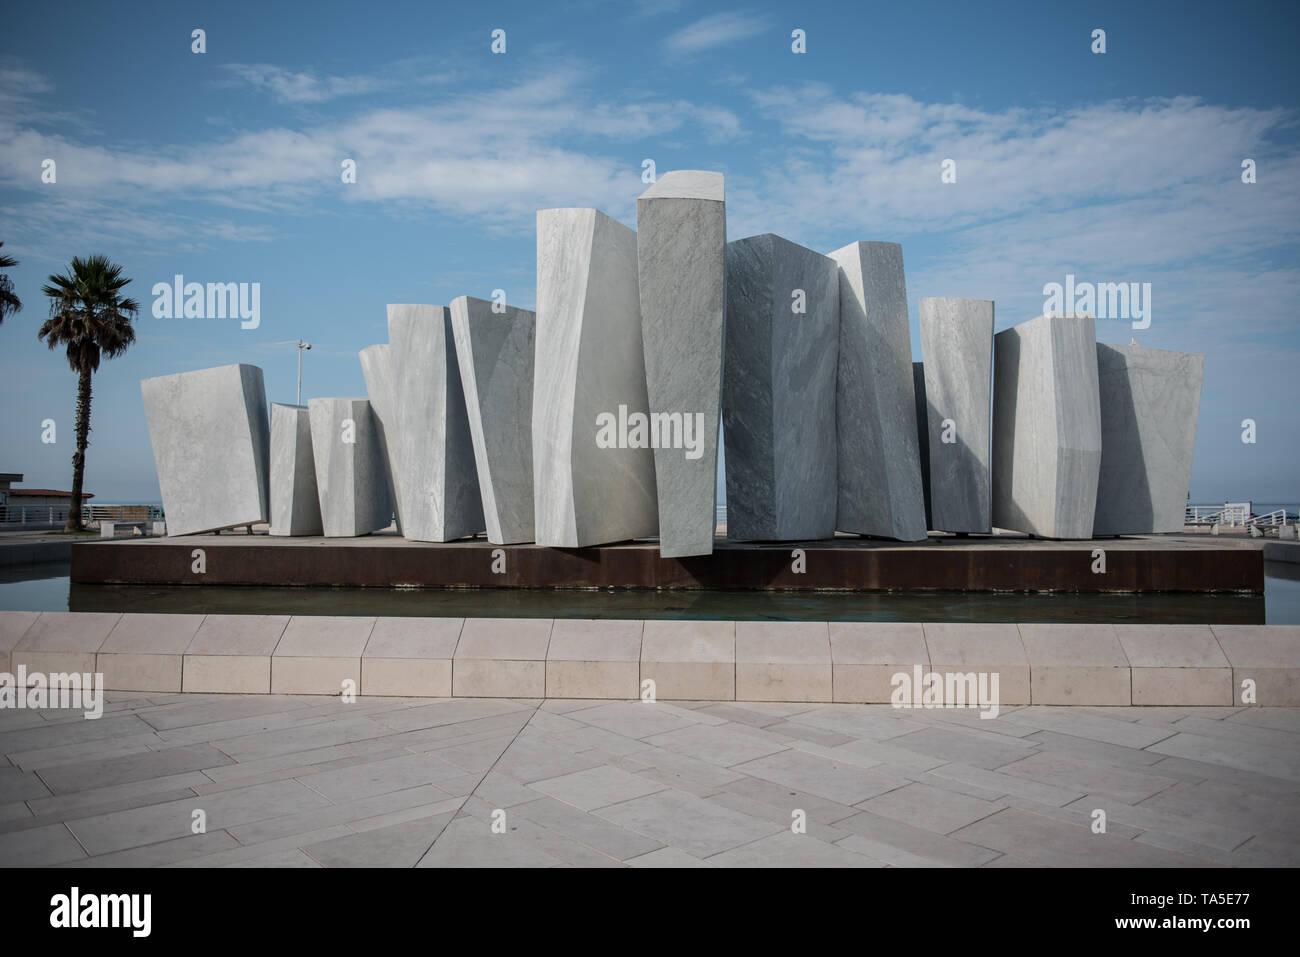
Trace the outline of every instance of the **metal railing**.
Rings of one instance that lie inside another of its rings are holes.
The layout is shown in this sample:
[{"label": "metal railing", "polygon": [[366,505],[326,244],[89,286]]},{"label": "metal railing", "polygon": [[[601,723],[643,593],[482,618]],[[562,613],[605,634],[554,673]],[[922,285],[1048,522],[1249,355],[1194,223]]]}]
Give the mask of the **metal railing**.
[{"label": "metal railing", "polygon": [[62,525],[66,523],[69,509],[65,506],[54,506],[2,505],[0,509],[0,526],[11,527]]},{"label": "metal railing", "polygon": [[1287,511],[1284,509],[1278,509],[1263,515],[1253,516],[1244,524],[1260,527],[1271,527],[1287,525]]},{"label": "metal railing", "polygon": [[97,524],[103,521],[129,521],[146,522],[163,520],[163,511],[160,505],[125,505],[97,504],[83,507],[83,519],[88,524]]},{"label": "metal railing", "polygon": [[1261,515],[1251,515],[1241,506],[1187,506],[1185,516],[1185,525],[1219,525],[1233,527],[1254,527],[1267,528],[1284,526],[1289,523],[1288,512],[1285,508],[1277,509]]},{"label": "metal railing", "polygon": [[[69,506],[39,505],[9,505],[0,505],[0,527],[7,528],[62,526],[66,524],[69,511]],[[103,521],[148,522],[164,520],[163,510],[160,505],[121,505],[102,504],[83,506],[82,513],[83,526],[92,527]]]},{"label": "metal railing", "polygon": [[1224,511],[1223,506],[1187,506],[1185,514],[1185,525],[1209,525],[1222,523]]}]

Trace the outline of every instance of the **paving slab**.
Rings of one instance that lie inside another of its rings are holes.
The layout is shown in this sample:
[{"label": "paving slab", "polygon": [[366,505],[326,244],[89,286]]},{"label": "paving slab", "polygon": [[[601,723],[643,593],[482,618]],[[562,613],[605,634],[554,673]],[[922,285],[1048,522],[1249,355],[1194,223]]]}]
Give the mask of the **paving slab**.
[{"label": "paving slab", "polygon": [[269,693],[271,685],[271,657],[290,620],[289,616],[237,615],[207,615],[185,653],[182,689],[189,692]]},{"label": "paving slab", "polygon": [[453,695],[468,697],[545,697],[546,658],[553,622],[549,619],[468,619],[463,627],[453,663]]},{"label": "paving slab", "polygon": [[833,681],[832,699],[838,702],[889,703],[893,691],[892,678],[901,671],[911,673],[913,665],[918,664],[928,667],[930,660],[921,623],[895,622],[830,622],[829,627]]},{"label": "paving slab", "polygon": [[704,858],[785,830],[785,828],[726,808],[702,798],[671,790],[665,790],[600,809],[598,815],[622,827],[638,832],[691,855]]},{"label": "paving slab", "polygon": [[997,673],[999,677],[999,699],[1002,704],[1028,704],[1031,699],[1031,675],[1030,662],[1018,628],[1013,624],[925,623],[923,627],[931,669],[939,673],[954,671],[967,672],[973,669]]},{"label": "paving slab", "polygon": [[546,694],[552,697],[575,698],[636,698],[640,689],[640,668],[643,622],[639,620],[614,620],[556,619],[552,629],[546,662]]},{"label": "paving slab", "polygon": [[452,693],[452,661],[464,622],[463,618],[378,618],[361,658],[361,693],[367,695],[393,695],[427,697],[450,697]]},{"label": "paving slab", "polygon": [[656,621],[644,621],[642,645],[642,678],[653,680],[656,696],[671,700],[734,700],[736,696],[736,623],[723,621]]},{"label": "paving slab", "polygon": [[[1213,625],[1212,631],[1233,669],[1233,684],[1236,704],[1250,703],[1274,707],[1295,707],[1300,704],[1300,626],[1229,626]],[[1256,695],[1251,703],[1242,699],[1242,683],[1247,680],[1254,682]]]},{"label": "paving slab", "polygon": [[1131,667],[1112,625],[1100,624],[1021,624],[1019,630],[1030,662],[1031,674],[1031,697],[1034,704],[1079,704],[1128,705],[1132,703]]},{"label": "paving slab", "polygon": [[21,638],[14,644],[10,655],[12,674],[21,667],[26,667],[28,674],[64,672],[94,673],[96,669],[95,655],[121,618],[119,613],[74,612],[70,613],[44,613],[26,629]]},{"label": "paving slab", "polygon": [[832,661],[828,625],[824,622],[745,622],[736,623],[736,692],[738,698],[757,701],[832,701]]}]

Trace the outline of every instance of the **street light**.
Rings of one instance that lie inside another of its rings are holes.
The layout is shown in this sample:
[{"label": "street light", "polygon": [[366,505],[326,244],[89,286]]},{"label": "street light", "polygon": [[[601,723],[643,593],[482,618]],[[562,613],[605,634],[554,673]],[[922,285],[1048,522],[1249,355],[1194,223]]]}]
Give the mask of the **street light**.
[{"label": "street light", "polygon": [[312,348],[311,344],[300,339],[297,341],[298,351],[297,393],[297,405],[301,406],[301,384],[302,362],[302,354],[304,350],[309,350]]}]

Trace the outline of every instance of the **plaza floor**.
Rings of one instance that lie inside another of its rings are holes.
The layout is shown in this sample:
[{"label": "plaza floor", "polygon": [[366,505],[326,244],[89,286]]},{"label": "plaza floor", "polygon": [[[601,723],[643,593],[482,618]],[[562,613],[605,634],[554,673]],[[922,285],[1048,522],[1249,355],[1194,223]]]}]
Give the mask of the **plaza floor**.
[{"label": "plaza floor", "polygon": [[477,866],[1255,866],[1300,864],[1300,709],[1007,707],[991,721],[970,710],[897,710],[887,705],[660,702],[577,700],[338,698],[278,695],[214,695],[107,692],[104,716],[89,721],[78,711],[0,709],[0,866],[398,867]]}]

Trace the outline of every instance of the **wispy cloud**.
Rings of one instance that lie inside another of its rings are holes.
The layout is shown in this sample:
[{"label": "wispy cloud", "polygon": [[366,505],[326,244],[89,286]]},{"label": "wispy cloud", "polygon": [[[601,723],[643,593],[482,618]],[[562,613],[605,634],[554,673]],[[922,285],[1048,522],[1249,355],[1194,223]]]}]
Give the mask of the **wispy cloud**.
[{"label": "wispy cloud", "polygon": [[665,51],[674,56],[687,57],[753,37],[765,31],[768,25],[766,16],[742,10],[737,10],[709,15],[686,26],[668,36],[664,42]]},{"label": "wispy cloud", "polygon": [[[41,158],[57,159],[60,193],[111,194],[115,204],[155,204],[180,197],[195,198],[233,208],[286,209],[332,191],[351,201],[422,203],[454,216],[475,216],[488,223],[529,222],[537,207],[590,204],[618,215],[630,211],[639,188],[640,154],[629,161],[627,144],[675,132],[695,132],[711,140],[742,136],[741,120],[728,109],[678,100],[647,100],[621,104],[589,95],[577,70],[559,70],[494,90],[443,97],[432,105],[371,110],[343,120],[243,132],[199,145],[143,148],[90,144],[0,119],[0,184],[38,189]],[[357,162],[357,182],[343,187],[339,176],[343,159]]]},{"label": "wispy cloud", "polygon": [[377,77],[364,75],[346,76],[319,75],[309,72],[294,72],[269,64],[235,64],[222,65],[231,74],[232,82],[269,94],[277,101],[296,104],[319,103],[338,98],[378,92],[391,85]]}]

